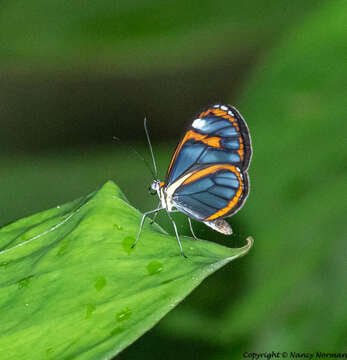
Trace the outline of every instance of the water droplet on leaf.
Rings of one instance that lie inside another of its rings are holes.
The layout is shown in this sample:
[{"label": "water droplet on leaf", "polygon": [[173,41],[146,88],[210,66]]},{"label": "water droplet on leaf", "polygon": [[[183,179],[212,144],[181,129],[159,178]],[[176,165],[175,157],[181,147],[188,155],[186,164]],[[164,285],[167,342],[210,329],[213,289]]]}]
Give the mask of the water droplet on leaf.
[{"label": "water droplet on leaf", "polygon": [[18,281],[17,280],[18,289],[20,289],[27,288],[30,284],[30,279],[35,275],[30,275],[26,277]]},{"label": "water droplet on leaf", "polygon": [[96,309],[95,305],[94,305],[90,303],[86,305],[86,314],[85,319],[86,319],[90,318],[92,314]]},{"label": "water droplet on leaf", "polygon": [[51,356],[52,356],[54,351],[53,348],[49,348],[47,349],[46,350],[46,356],[47,358],[51,358]]},{"label": "water droplet on leaf", "polygon": [[129,256],[135,248],[132,248],[132,246],[135,242],[135,238],[128,236],[123,239],[122,244],[123,249],[128,255]]},{"label": "water droplet on leaf", "polygon": [[111,331],[111,336],[114,336],[119,334],[123,332],[125,330],[121,327],[117,327],[112,330]]},{"label": "water droplet on leaf", "polygon": [[66,254],[67,253],[67,249],[70,243],[70,239],[69,238],[65,240],[64,240],[58,251],[57,255],[60,256],[62,256]]},{"label": "water droplet on leaf", "polygon": [[151,261],[146,267],[149,274],[149,275],[153,275],[161,272],[163,268],[163,264],[161,262],[157,261]]},{"label": "water droplet on leaf", "polygon": [[114,229],[119,230],[123,230],[123,227],[117,224],[115,224],[113,225]]},{"label": "water droplet on leaf", "polygon": [[106,285],[107,282],[105,277],[98,277],[95,281],[94,285],[97,291],[101,291]]},{"label": "water droplet on leaf", "polygon": [[131,309],[127,307],[128,308],[123,309],[123,310],[116,314],[116,320],[119,321],[123,321],[127,320],[131,317],[132,313]]}]

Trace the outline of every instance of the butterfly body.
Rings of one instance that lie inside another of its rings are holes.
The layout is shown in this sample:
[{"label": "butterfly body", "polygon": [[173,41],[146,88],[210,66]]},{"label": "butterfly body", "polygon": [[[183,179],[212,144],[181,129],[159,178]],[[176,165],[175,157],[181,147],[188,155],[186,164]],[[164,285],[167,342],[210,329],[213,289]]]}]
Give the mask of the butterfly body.
[{"label": "butterfly body", "polygon": [[[227,235],[232,233],[231,226],[223,219],[233,215],[242,207],[249,193],[249,181],[247,172],[252,154],[251,141],[248,128],[243,118],[235,107],[223,105],[214,105],[201,112],[188,128],[180,142],[179,142],[173,155],[164,181],[154,180],[151,186],[152,193],[157,194],[160,200],[158,208],[144,215],[165,209],[173,222],[169,213],[178,211],[187,215],[192,230],[190,219],[202,222],[215,230]],[[173,221],[177,238],[181,248],[176,226]]]}]

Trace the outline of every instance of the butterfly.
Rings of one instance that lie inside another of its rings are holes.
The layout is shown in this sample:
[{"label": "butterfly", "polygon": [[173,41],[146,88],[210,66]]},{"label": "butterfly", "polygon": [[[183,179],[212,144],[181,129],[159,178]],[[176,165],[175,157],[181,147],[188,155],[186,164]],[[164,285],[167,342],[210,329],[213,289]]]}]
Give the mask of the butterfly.
[{"label": "butterfly", "polygon": [[[145,219],[150,214],[155,214],[152,222],[159,211],[165,209],[173,225],[181,253],[185,257],[175,222],[170,213],[175,212],[181,212],[188,216],[189,225],[193,236],[197,240],[193,230],[191,219],[202,222],[213,229],[226,235],[232,235],[232,227],[223,219],[231,216],[241,209],[249,195],[249,180],[247,171],[252,157],[252,149],[251,140],[247,124],[237,109],[233,106],[219,105],[213,105],[202,111],[193,121],[178,144],[170,162],[164,182],[155,178],[150,187],[150,193],[158,195],[160,201],[157,208],[143,214],[138,234],[134,246],[139,239]],[[145,119],[145,129],[151,152],[155,171],[157,173],[155,161]]]}]

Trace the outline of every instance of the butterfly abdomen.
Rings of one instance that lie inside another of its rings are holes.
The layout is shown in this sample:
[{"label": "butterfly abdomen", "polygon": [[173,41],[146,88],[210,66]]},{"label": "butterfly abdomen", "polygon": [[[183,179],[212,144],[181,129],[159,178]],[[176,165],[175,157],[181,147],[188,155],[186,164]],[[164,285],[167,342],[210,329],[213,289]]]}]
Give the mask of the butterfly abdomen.
[{"label": "butterfly abdomen", "polygon": [[231,235],[232,233],[232,229],[231,227],[225,220],[221,219],[216,219],[218,220],[208,221],[204,221],[204,224],[221,233],[227,235]]}]

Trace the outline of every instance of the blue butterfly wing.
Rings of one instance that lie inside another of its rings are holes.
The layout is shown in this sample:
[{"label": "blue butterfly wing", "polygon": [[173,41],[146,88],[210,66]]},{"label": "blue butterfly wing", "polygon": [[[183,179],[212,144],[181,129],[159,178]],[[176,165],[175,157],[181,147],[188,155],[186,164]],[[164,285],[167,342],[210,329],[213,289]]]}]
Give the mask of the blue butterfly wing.
[{"label": "blue butterfly wing", "polygon": [[[226,164],[219,164],[206,167],[204,169],[193,171],[187,175],[179,187],[173,192],[172,199],[177,209],[189,216],[199,221],[209,221],[230,216],[240,209],[248,196],[248,176],[241,173],[240,169],[234,166]],[[170,193],[170,185],[166,190]]]},{"label": "blue butterfly wing", "polygon": [[183,138],[179,143],[171,160],[165,182],[167,186],[174,183],[179,178],[196,169],[209,166],[215,164],[231,164],[238,167],[243,172],[247,171],[252,153],[251,142],[247,125],[238,110],[231,106],[219,105],[215,105],[200,113],[188,128]]}]

